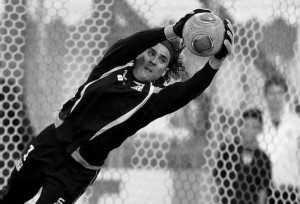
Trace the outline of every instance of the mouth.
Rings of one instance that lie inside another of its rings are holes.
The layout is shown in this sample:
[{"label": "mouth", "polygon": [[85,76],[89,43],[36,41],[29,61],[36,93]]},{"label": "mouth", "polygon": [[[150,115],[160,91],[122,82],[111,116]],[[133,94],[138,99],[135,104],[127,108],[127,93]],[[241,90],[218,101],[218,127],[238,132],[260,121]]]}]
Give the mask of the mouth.
[{"label": "mouth", "polygon": [[147,71],[152,73],[152,71],[149,67],[145,67],[145,71],[146,69]]}]

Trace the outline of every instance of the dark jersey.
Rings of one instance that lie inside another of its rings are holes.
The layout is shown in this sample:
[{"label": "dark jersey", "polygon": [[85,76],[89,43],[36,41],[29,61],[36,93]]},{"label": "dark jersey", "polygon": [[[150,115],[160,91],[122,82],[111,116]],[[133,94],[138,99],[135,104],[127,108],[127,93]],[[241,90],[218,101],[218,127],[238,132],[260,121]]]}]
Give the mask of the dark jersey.
[{"label": "dark jersey", "polygon": [[[220,186],[220,195],[225,194],[224,198],[221,199],[223,204],[228,202],[223,199],[227,199],[226,196],[233,196],[233,197],[230,203],[233,204],[258,204],[259,190],[265,190],[268,194],[270,189],[271,175],[271,162],[268,156],[261,150],[257,148],[255,149],[244,149],[242,145],[235,143],[237,144],[229,144],[228,146],[224,145],[221,148],[220,155],[218,156],[217,167],[214,171],[214,175],[216,178]],[[230,190],[233,195],[226,195],[226,191],[227,189],[227,194]]]},{"label": "dark jersey", "polygon": [[236,190],[235,203],[244,204],[248,203],[250,204],[254,204],[258,203],[259,195],[259,190],[265,190],[267,194],[270,187],[271,177],[271,163],[268,157],[261,149],[257,149],[246,151],[245,149],[240,155],[240,163],[236,165],[235,170],[236,168],[237,174],[237,180],[233,184],[233,186]]},{"label": "dark jersey", "polygon": [[57,137],[60,142],[65,145],[67,151],[75,160],[79,162],[87,168],[94,169],[99,169],[102,164],[111,150],[121,145],[124,140],[152,121],[167,114],[174,112],[202,93],[210,84],[217,71],[211,68],[208,63],[190,79],[184,82],[178,82],[166,87],[156,86],[151,83],[143,83],[138,81],[133,74],[133,65],[129,64],[133,60],[141,53],[150,47],[154,46],[165,39],[163,28],[157,28],[137,33],[125,39],[119,41],[111,47],[97,66],[92,71],[86,82],[79,89],[75,96],[64,104],[59,114],[60,122],[56,126]]}]

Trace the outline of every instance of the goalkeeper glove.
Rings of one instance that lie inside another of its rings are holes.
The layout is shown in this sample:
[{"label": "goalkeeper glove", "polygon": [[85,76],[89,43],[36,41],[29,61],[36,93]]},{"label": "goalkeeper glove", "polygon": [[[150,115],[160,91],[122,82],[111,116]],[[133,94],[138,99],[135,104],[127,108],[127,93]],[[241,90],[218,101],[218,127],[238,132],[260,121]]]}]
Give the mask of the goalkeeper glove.
[{"label": "goalkeeper glove", "polygon": [[234,39],[233,40],[234,31],[231,22],[227,19],[226,19],[223,21],[225,28],[223,43],[219,52],[214,55],[214,56],[217,60],[222,61],[231,53],[232,46]]},{"label": "goalkeeper glove", "polygon": [[182,38],[182,34],[184,26],[187,20],[192,16],[198,13],[210,13],[212,12],[208,9],[196,9],[194,10],[193,11],[193,12],[187,14],[178,21],[173,27],[174,32],[178,37]]}]

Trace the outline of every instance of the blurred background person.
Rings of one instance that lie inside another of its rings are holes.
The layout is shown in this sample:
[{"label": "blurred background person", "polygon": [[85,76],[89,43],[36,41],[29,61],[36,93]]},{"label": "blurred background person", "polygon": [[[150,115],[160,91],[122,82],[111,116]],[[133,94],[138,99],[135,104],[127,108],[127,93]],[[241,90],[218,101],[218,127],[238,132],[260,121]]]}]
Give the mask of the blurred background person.
[{"label": "blurred background person", "polygon": [[266,80],[264,88],[264,94],[268,110],[265,115],[265,121],[266,121],[263,134],[259,136],[260,146],[267,151],[270,156],[272,163],[272,177],[275,189],[272,198],[270,199],[270,203],[276,203],[276,200],[280,199],[281,203],[292,204],[298,204],[300,201],[299,193],[300,179],[299,151],[299,147],[298,143],[300,139],[300,119],[290,107],[288,101],[289,101],[288,88],[286,81],[283,77],[276,75]]},{"label": "blurred background person", "polygon": [[[243,112],[241,123],[240,136],[232,138],[231,141],[221,143],[220,152],[218,156],[216,169],[214,169],[213,173],[216,179],[217,185],[219,185],[219,196],[221,203],[242,204],[265,204],[267,201],[271,177],[271,163],[268,156],[258,147],[257,136],[263,131],[263,122],[261,110],[255,108],[253,109],[249,109]],[[228,203],[228,195],[233,198]]]}]

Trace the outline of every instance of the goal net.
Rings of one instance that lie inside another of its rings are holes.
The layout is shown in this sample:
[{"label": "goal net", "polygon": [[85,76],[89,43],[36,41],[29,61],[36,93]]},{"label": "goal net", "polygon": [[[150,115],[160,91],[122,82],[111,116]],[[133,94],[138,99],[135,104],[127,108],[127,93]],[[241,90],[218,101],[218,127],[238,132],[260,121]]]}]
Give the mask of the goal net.
[{"label": "goal net", "polygon": [[[53,121],[53,114],[67,100],[73,96],[79,86],[84,82],[91,70],[101,59],[106,50],[117,40],[140,30],[174,23],[182,16],[196,8],[207,7],[222,18],[231,19],[235,32],[233,51],[225,62],[210,86],[201,96],[176,112],[155,121],[128,139],[117,149],[111,152],[95,182],[77,202],[81,204],[116,203],[174,204],[185,203],[193,204],[200,203],[208,204],[231,203],[257,203],[259,199],[265,198],[265,203],[281,204],[286,203],[300,203],[300,125],[299,121],[300,103],[299,98],[300,88],[300,2],[296,0],[225,0],[219,1],[191,0],[187,1],[149,0],[1,0],[0,5],[0,173],[0,188],[5,186],[17,159],[33,137]],[[256,136],[258,154],[245,154],[243,150],[243,113],[250,109],[258,109],[262,111],[263,131]],[[266,82],[274,76],[281,76],[289,88],[284,97],[284,107],[275,121],[274,116],[264,90]],[[184,57],[188,78],[203,66],[207,59],[194,56],[185,50]]]}]

